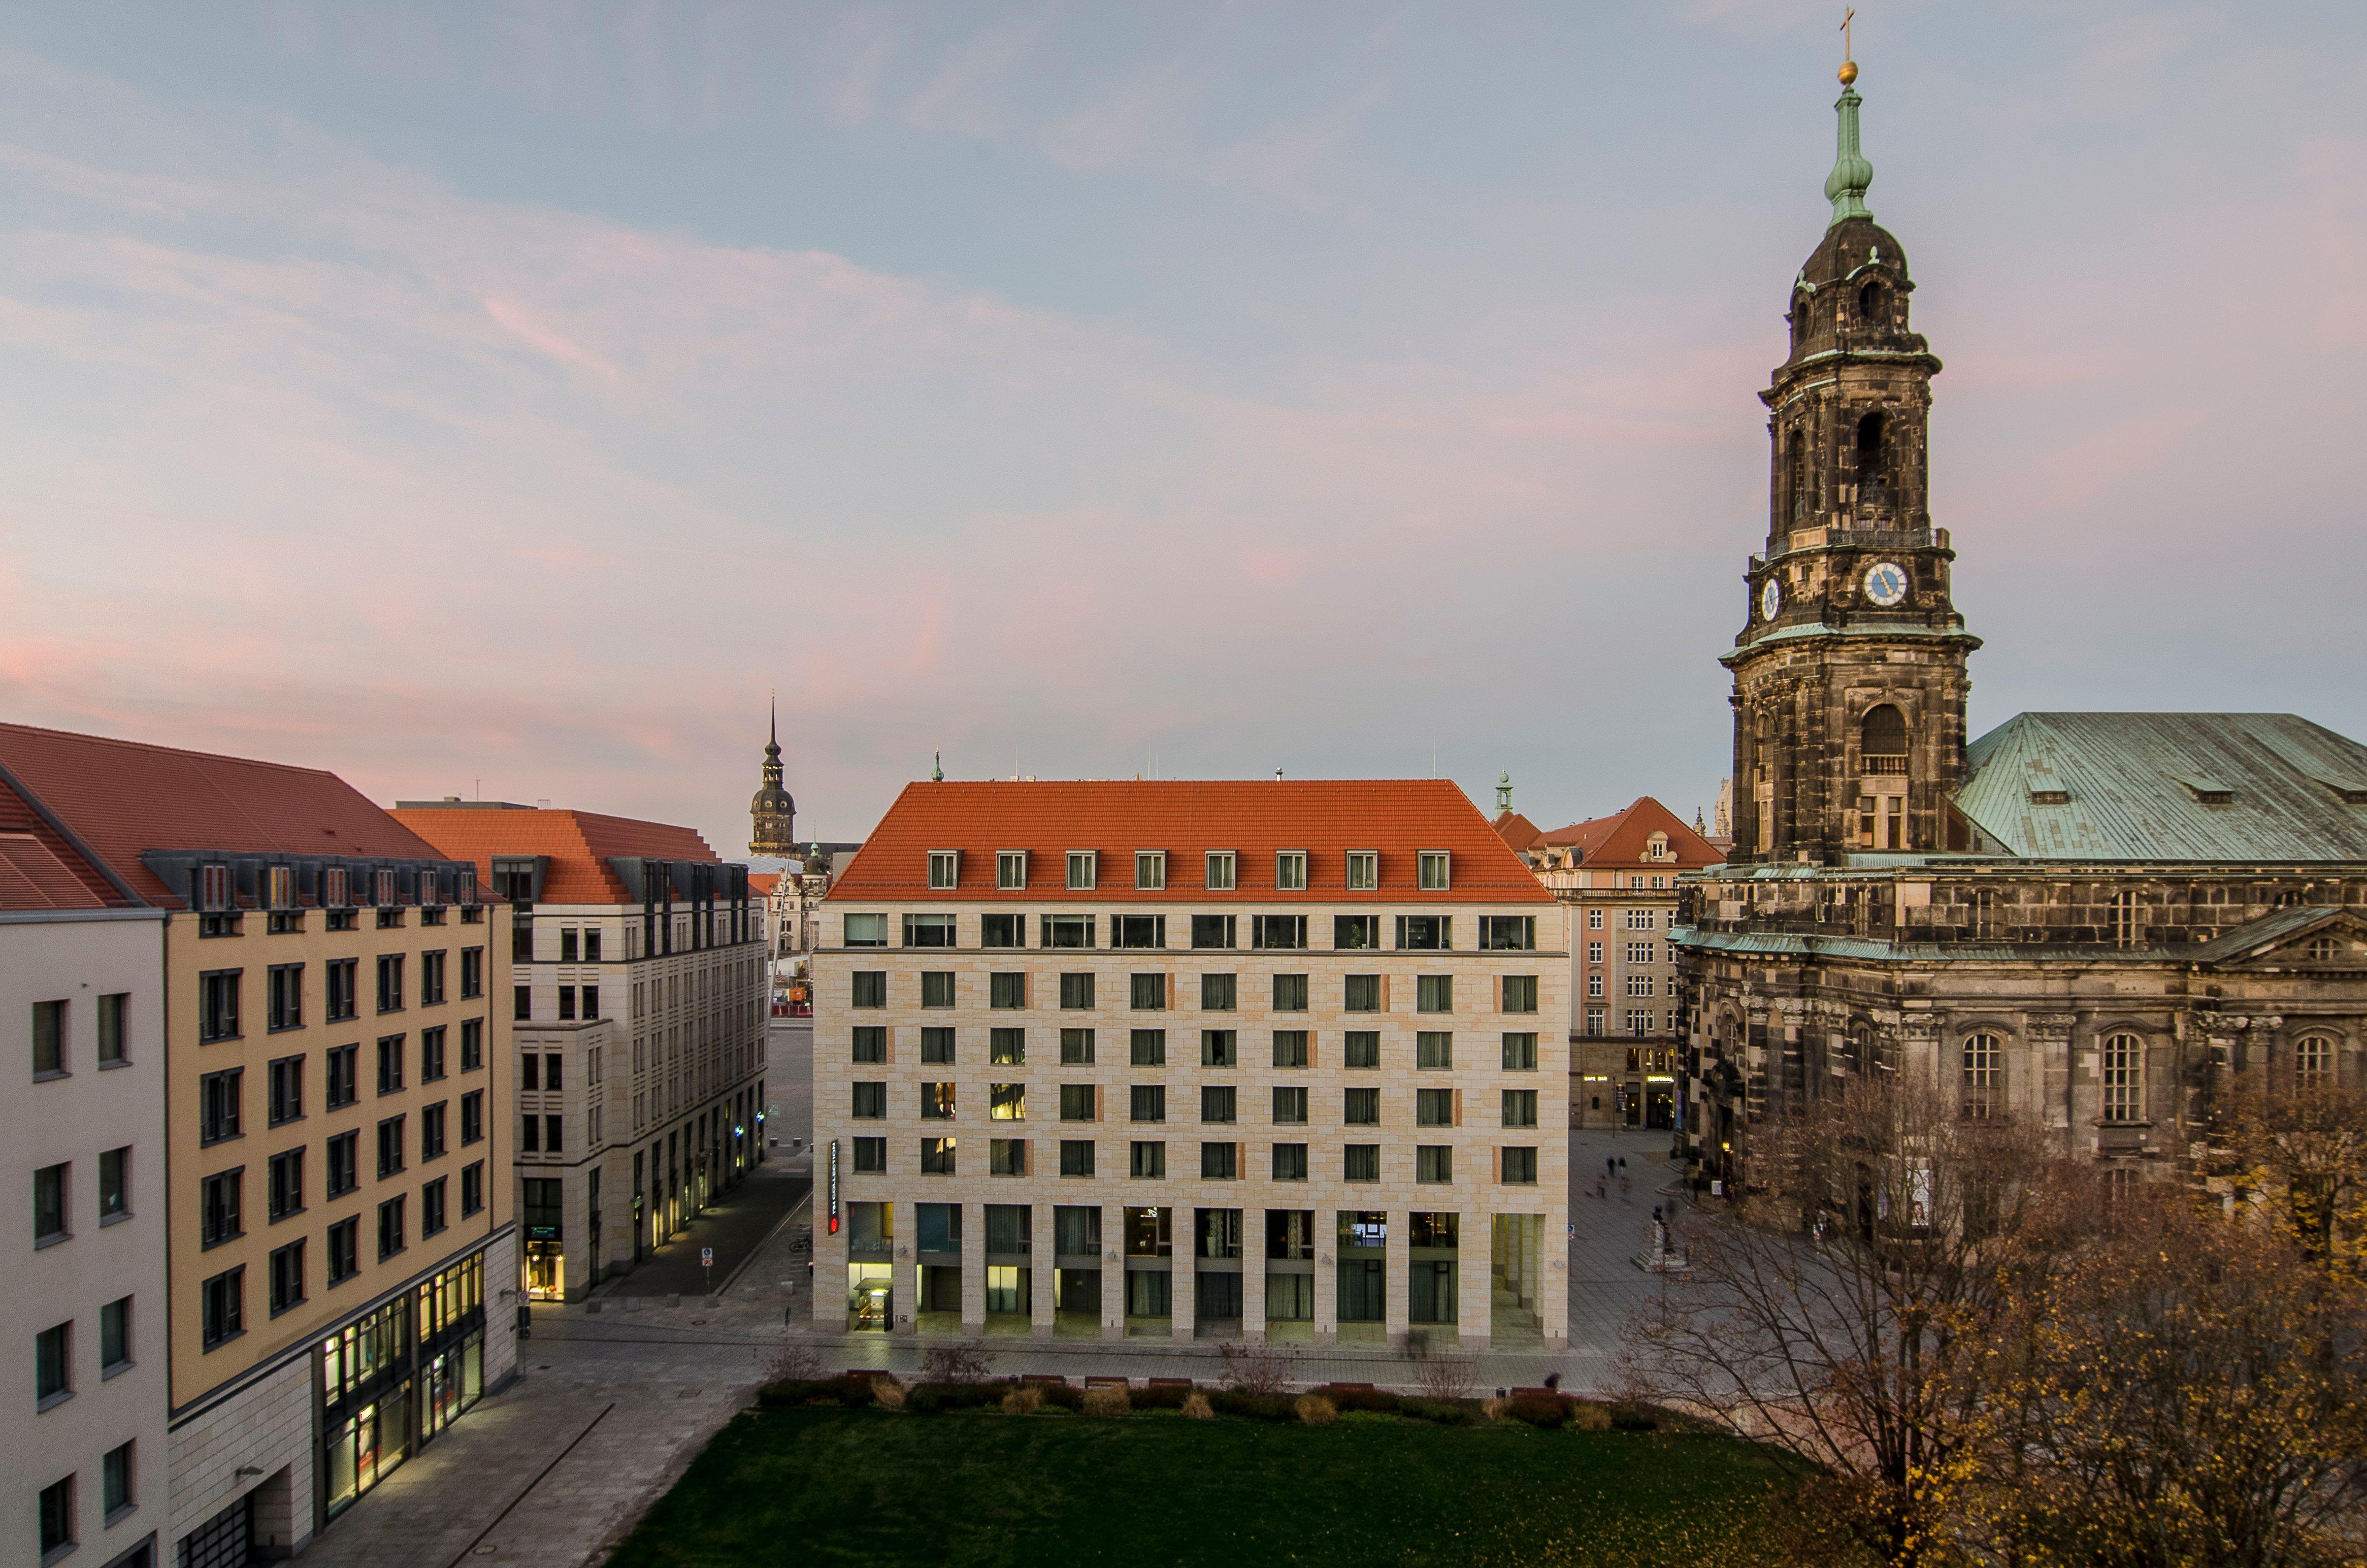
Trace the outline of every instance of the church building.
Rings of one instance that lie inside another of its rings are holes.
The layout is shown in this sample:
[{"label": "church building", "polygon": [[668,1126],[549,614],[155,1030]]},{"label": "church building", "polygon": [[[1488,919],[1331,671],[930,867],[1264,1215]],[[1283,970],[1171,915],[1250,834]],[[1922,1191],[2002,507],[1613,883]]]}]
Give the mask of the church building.
[{"label": "church building", "polygon": [[2262,1087],[2367,1082],[2367,746],[2287,713],[2028,713],[1967,739],[1967,659],[1980,645],[1952,601],[1957,552],[1929,508],[1931,386],[1942,365],[1910,321],[1915,283],[1902,245],[1871,216],[1853,63],[1843,65],[1830,223],[1789,290],[1789,355],[1761,395],[1771,410],[1771,509],[1766,552],[1749,558],[1744,627],[1721,660],[1733,675],[1733,842],[1725,862],[1689,875],[1671,940],[1683,959],[1687,992],[1682,1142],[1696,1181],[1749,1181],[1750,1129],[1831,1092],[1851,1074],[1911,1072],[1940,1083],[1970,1118],[2026,1111],[2058,1134],[2065,1153],[2113,1162],[2132,1175],[2165,1168],[2204,1134],[2222,1098]]}]

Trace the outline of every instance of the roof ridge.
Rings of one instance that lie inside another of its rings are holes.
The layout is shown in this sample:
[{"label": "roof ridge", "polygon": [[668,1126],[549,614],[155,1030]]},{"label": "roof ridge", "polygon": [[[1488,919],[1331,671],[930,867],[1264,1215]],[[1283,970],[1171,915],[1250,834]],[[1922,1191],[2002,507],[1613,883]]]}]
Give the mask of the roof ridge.
[{"label": "roof ridge", "polygon": [[225,761],[285,772],[299,773],[344,780],[333,769],[280,762],[222,752],[211,752],[161,744],[10,722],[0,722],[0,731],[51,736],[91,744],[213,761]]}]

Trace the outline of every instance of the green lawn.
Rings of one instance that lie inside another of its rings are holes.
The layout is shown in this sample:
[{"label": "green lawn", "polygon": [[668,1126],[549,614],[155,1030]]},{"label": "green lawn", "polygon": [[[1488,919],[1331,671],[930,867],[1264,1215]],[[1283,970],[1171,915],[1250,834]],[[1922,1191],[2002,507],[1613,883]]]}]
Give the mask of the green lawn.
[{"label": "green lawn", "polygon": [[1388,1417],[1349,1417],[1324,1428],[1146,1413],[1116,1419],[968,1412],[927,1415],[807,1406],[744,1413],[725,1428],[612,1559],[613,1568],[824,1563],[991,1565],[1206,1564],[1444,1564],[1730,1565],[1773,1560],[1754,1532],[1782,1479],[1767,1457],[1750,1447],[1713,1437],[1538,1429],[1516,1423],[1454,1428]]}]

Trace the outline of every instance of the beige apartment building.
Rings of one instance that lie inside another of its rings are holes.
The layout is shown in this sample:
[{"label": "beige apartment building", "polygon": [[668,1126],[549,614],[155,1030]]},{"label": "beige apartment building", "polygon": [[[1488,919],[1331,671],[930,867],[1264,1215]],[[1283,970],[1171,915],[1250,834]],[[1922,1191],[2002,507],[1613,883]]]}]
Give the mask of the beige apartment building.
[{"label": "beige apartment building", "polygon": [[1509,779],[1499,787],[1499,813],[1492,825],[1568,911],[1571,1127],[1675,1130],[1682,1102],[1679,1088],[1684,1025],[1682,977],[1670,936],[1678,914],[1679,875],[1723,860],[1721,853],[1655,799],[1644,796],[1619,812],[1545,833],[1511,810]]},{"label": "beige apartment building", "polygon": [[1138,782],[930,782],[910,785],[832,885],[815,956],[816,1317],[828,1325],[900,1332],[1400,1341],[1410,1332],[1557,1346],[1567,1339],[1567,957],[1559,907],[1455,786],[1444,781]]},{"label": "beige apartment building", "polygon": [[586,812],[448,800],[397,802],[396,818],[442,852],[468,861],[511,912],[512,986],[504,1002],[515,1051],[517,1199],[521,1233],[519,1288],[535,1300],[579,1300],[606,1278],[624,1274],[746,1174],[762,1156],[771,942],[764,902],[752,895],[746,867],[723,863],[692,829]]},{"label": "beige apartment building", "polygon": [[0,1432],[0,1562],[56,1562],[70,1556],[108,1568],[154,1568],[167,1512],[163,915],[110,880],[0,774],[0,1016],[20,1086],[0,1097],[0,1155],[10,1190],[31,1197],[32,1224],[17,1232],[0,1285],[0,1334],[27,1378]]},{"label": "beige apartment building", "polygon": [[480,903],[474,866],[442,857],[333,775],[315,770],[0,724],[0,763],[21,795],[112,882],[162,916],[164,1157],[158,1188],[168,1280],[161,1314],[141,1314],[136,1332],[167,1364],[168,1451],[144,1483],[164,1520],[163,1552],[191,1564],[290,1553],[515,1369],[514,1326],[504,1287],[514,1278],[506,1031],[494,1002],[508,983],[506,911]]}]

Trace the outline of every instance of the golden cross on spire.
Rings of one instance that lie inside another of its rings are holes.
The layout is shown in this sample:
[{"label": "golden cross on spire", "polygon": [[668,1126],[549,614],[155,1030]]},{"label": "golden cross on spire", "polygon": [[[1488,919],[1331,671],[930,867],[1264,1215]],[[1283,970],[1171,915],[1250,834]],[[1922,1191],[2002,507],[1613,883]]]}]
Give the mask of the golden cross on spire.
[{"label": "golden cross on spire", "polygon": [[1840,29],[1844,35],[1844,60],[1838,73],[1839,77],[1845,88],[1852,85],[1858,74],[1853,57],[1852,26],[1855,9],[1845,7],[1844,18]]}]

